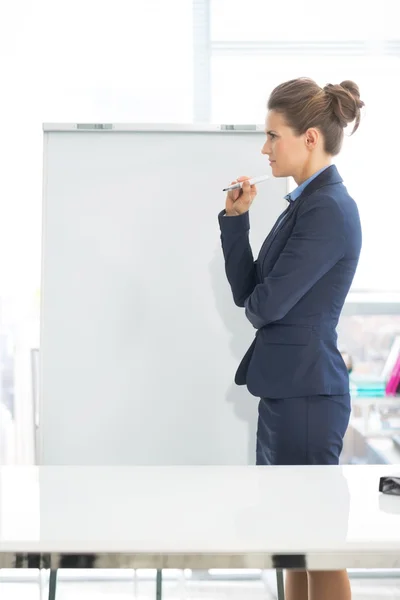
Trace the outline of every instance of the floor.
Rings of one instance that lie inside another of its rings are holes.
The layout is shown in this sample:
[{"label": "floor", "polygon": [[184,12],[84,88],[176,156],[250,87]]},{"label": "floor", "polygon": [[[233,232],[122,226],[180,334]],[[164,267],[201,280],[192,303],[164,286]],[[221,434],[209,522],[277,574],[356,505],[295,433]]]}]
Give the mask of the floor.
[{"label": "floor", "polygon": [[[181,576],[177,581],[172,579],[164,582],[162,600],[274,600],[276,597],[272,590],[274,582],[274,575],[271,571],[263,580],[246,581],[191,581]],[[86,580],[78,581],[74,578],[62,577],[58,585],[57,600],[155,600],[156,596],[155,582],[147,580],[135,580],[125,576],[124,580],[120,581],[115,580],[111,581],[105,578],[101,581]],[[400,579],[357,579],[352,579],[353,600],[400,600]],[[39,579],[34,581],[31,574],[17,583],[14,576],[0,576],[0,597],[9,600],[47,600],[47,588],[45,580],[40,593]]]}]

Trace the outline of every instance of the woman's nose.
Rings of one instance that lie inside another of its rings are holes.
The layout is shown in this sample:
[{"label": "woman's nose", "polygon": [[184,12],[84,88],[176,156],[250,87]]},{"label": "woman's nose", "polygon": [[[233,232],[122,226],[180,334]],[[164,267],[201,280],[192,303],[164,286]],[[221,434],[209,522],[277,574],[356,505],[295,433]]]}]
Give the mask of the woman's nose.
[{"label": "woman's nose", "polygon": [[267,145],[267,143],[265,143],[262,148],[261,152],[264,156],[265,155],[269,154],[269,149]]}]

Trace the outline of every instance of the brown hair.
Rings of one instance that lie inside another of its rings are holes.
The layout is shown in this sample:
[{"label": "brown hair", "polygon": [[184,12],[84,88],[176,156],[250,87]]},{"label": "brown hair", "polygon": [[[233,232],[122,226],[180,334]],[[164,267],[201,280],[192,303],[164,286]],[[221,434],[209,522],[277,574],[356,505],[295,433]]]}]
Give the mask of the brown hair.
[{"label": "brown hair", "polygon": [[324,151],[333,156],[339,153],[342,145],[344,134],[343,129],[350,123],[355,122],[351,135],[357,130],[360,122],[360,111],[364,104],[361,100],[358,86],[352,81],[345,81],[336,85],[328,84],[322,89],[314,80],[307,78],[298,78],[284,83],[276,87],[272,92],[268,101],[268,109],[277,111],[283,115],[288,125],[299,135],[305,133],[308,128],[313,127],[317,128],[322,132],[324,139]]}]

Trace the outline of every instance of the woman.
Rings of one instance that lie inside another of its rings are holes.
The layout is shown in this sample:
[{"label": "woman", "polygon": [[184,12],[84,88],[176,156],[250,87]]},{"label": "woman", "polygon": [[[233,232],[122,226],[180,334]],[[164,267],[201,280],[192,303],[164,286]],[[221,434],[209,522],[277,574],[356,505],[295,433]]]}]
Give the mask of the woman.
[{"label": "woman", "polygon": [[[235,377],[236,384],[246,384],[251,393],[260,398],[257,434],[257,465],[287,465],[338,464],[350,415],[349,379],[346,366],[338,349],[336,328],[344,302],[355,273],[361,248],[361,227],[357,206],[348,193],[331,159],[340,152],[346,125],[355,122],[352,134],[359,126],[362,103],[357,85],[348,81],[322,88],[310,79],[301,78],[283,83],[274,89],[269,99],[266,123],[266,140],[261,152],[268,157],[274,177],[293,177],[298,187],[287,196],[288,206],[267,237],[255,262],[249,243],[249,209],[258,191],[247,182],[247,177],[237,178],[244,183],[241,189],[228,192],[225,210],[219,216],[226,271],[236,305],[244,307],[247,317],[256,330],[255,340],[242,360]],[[288,572],[286,587],[287,600],[325,599],[346,600],[350,598],[350,585],[345,571],[320,573]]]}]

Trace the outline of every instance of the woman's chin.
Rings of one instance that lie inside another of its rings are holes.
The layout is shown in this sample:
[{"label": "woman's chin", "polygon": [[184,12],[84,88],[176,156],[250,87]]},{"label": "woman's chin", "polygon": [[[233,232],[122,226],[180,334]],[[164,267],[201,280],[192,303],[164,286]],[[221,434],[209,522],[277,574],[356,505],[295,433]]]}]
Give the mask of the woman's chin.
[{"label": "woman's chin", "polygon": [[271,166],[272,175],[275,177],[289,177],[290,175],[283,169],[279,167],[278,167],[276,163],[273,163],[269,166]]},{"label": "woman's chin", "polygon": [[275,177],[280,177],[281,175],[279,169],[276,164],[276,162],[272,162],[271,164],[270,162],[270,166],[272,173],[272,175]]}]

